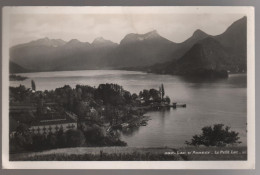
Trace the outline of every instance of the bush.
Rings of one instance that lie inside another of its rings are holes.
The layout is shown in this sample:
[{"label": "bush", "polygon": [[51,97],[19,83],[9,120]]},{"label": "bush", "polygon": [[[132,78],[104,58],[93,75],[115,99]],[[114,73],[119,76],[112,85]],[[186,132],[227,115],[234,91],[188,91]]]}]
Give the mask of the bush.
[{"label": "bush", "polygon": [[36,134],[38,135],[34,135],[33,138],[33,149],[36,150],[43,150],[47,148],[47,143],[46,139],[44,135]]},{"label": "bush", "polygon": [[102,128],[97,125],[91,125],[93,126],[89,126],[84,129],[84,134],[86,139],[86,143],[89,145],[102,145],[103,140],[105,136],[103,131]]},{"label": "bush", "polygon": [[63,148],[67,146],[67,138],[65,134],[62,129],[58,131],[57,134],[57,147],[59,148]]},{"label": "bush", "polygon": [[66,133],[67,142],[67,146],[69,147],[73,147],[82,146],[85,142],[85,138],[83,133],[79,130],[68,130]]},{"label": "bush", "polygon": [[216,124],[212,127],[211,126],[203,127],[202,130],[202,134],[200,135],[194,135],[190,142],[186,141],[185,143],[188,145],[197,146],[201,145],[208,146],[223,146],[236,144],[240,144],[241,142],[239,141],[238,132],[230,131],[230,127],[226,126],[225,129],[223,124]]}]

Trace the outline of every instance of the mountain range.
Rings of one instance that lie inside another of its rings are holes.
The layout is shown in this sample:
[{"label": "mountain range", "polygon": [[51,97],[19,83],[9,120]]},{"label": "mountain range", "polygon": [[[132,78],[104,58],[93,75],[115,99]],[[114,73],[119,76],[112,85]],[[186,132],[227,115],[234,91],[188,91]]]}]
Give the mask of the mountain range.
[{"label": "mountain range", "polygon": [[220,35],[214,36],[209,35],[199,29],[194,32],[192,36],[182,43],[175,43],[159,35],[156,30],[143,34],[139,34],[131,33],[126,35],[119,44],[112,42],[101,37],[97,38],[91,43],[85,42],[81,42],[77,39],[73,39],[67,42],[60,39],[53,39],[45,38],[14,46],[10,48],[10,73],[26,72],[75,70],[96,69],[119,69],[126,68],[134,70],[142,70],[150,72],[158,73],[177,74],[186,75],[194,73],[194,71],[203,69],[220,70],[228,70],[232,72],[239,72],[246,71],[246,49],[247,19],[244,17],[230,25],[225,32]]},{"label": "mountain range", "polygon": [[246,23],[246,19],[245,17],[233,23],[225,32],[220,35],[216,36],[212,36],[206,35],[200,31],[198,34],[204,38],[198,41],[190,48],[178,59],[172,60],[168,62],[160,64],[156,64],[152,66],[144,68],[145,71],[164,74],[191,75],[195,75],[199,74],[203,72],[207,73],[209,70],[220,71],[228,71],[233,73],[240,72],[245,72],[247,64],[247,47],[246,36],[247,32]]}]

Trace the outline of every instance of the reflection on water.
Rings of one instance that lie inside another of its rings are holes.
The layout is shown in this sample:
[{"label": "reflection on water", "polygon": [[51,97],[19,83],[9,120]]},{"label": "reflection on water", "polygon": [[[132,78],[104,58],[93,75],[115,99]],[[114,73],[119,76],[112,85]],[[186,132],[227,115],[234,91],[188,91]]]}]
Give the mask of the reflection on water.
[{"label": "reflection on water", "polygon": [[[121,131],[121,137],[129,137],[133,136],[139,132],[140,127],[126,127],[128,128],[123,128]],[[156,113],[157,112],[161,117],[156,118],[159,120],[160,120],[160,121],[163,125],[161,126],[164,126],[164,123],[168,121],[165,121],[166,116],[170,114],[170,109],[165,109],[158,111],[154,111],[155,115]],[[148,119],[147,123],[149,124],[150,119]],[[147,113],[149,114],[153,113],[151,112]],[[147,127],[145,126],[140,126],[143,127]],[[149,116],[147,115],[145,114],[145,116]],[[172,109],[175,110],[177,109]]]},{"label": "reflection on water", "polygon": [[99,70],[89,70],[85,71],[44,72],[36,73],[26,73],[22,75],[30,78],[21,82],[10,82],[10,86],[17,86],[21,83],[30,88],[31,84],[31,79],[35,80],[37,90],[48,90],[63,86],[66,84],[73,87],[77,84],[97,86],[102,83],[115,83],[119,84],[132,93],[138,93],[144,89],[158,88],[161,83],[164,83],[165,94],[169,96],[172,101],[187,104],[187,108],[179,108],[166,111],[154,111],[146,114],[151,120],[148,121],[148,125],[123,131],[121,135],[122,139],[126,141],[129,146],[182,146],[186,140],[190,140],[194,134],[199,134],[202,127],[218,123],[222,123],[229,126],[234,130],[238,132],[243,145],[246,145],[247,100],[247,92],[246,94],[247,81],[246,74],[237,74],[231,75],[226,79],[221,79],[213,81],[205,81],[193,79],[189,79],[177,76],[151,74],[131,71]]}]

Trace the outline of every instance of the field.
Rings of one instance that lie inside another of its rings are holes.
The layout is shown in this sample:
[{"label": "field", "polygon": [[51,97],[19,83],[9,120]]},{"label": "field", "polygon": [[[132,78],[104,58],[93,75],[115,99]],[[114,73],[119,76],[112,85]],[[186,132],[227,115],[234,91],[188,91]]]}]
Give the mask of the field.
[{"label": "field", "polygon": [[107,160],[114,161],[118,160],[127,161],[140,161],[149,160],[153,161],[157,160],[166,161],[179,161],[183,160],[187,161],[208,160],[226,160],[230,161],[235,160],[247,160],[247,148],[245,147],[186,147],[181,148],[177,149],[164,147],[165,148],[146,148],[124,147],[79,147],[77,148],[73,148],[57,149],[40,152],[26,153],[14,154],[10,154],[10,161],[109,161]]}]

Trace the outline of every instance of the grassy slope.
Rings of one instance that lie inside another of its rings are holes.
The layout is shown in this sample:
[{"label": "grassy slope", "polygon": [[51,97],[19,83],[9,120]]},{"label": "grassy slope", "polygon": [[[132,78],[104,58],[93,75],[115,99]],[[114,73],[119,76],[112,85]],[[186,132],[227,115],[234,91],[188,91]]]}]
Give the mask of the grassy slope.
[{"label": "grassy slope", "polygon": [[[146,148],[124,147],[80,147],[78,148],[69,148],[57,149],[40,152],[28,153],[14,154],[10,155],[10,160],[34,160],[38,161],[45,160],[62,160],[66,161],[75,160],[87,161],[88,160],[246,160],[247,158],[247,147],[236,147],[220,148],[212,147],[208,148],[202,147],[185,147],[177,149],[169,148]],[[217,151],[220,154],[216,154]]]}]

